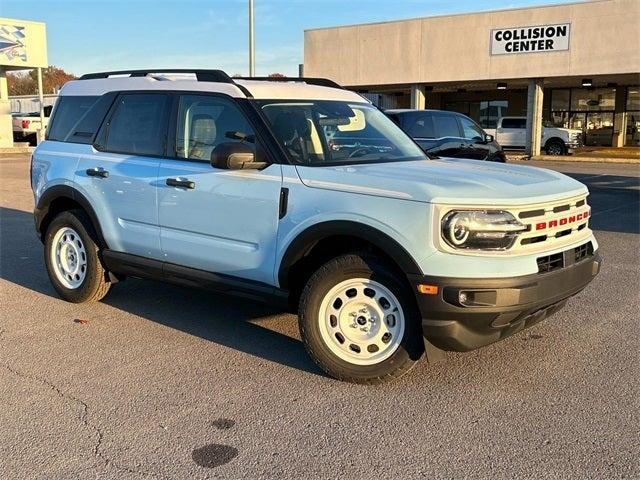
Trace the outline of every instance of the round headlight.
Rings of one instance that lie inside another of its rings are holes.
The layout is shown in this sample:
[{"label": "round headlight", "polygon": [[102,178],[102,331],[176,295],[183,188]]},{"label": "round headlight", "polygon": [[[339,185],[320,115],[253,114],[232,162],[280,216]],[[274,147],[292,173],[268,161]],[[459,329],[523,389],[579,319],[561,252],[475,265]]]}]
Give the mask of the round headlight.
[{"label": "round headlight", "polygon": [[446,243],[457,249],[503,250],[511,247],[520,232],[528,228],[519,222],[511,213],[497,210],[463,210],[449,212],[442,220],[442,236]]},{"label": "round headlight", "polygon": [[463,245],[467,240],[469,236],[469,230],[467,225],[465,225],[465,220],[458,215],[453,217],[449,223],[448,227],[449,231],[449,237],[452,243],[453,243],[457,246]]}]

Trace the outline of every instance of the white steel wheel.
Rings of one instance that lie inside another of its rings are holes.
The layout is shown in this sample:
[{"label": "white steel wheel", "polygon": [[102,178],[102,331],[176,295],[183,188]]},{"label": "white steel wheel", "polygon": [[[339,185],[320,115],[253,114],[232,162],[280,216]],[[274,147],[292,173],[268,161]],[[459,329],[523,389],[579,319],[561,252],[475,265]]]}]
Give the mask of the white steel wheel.
[{"label": "white steel wheel", "polygon": [[83,243],[79,234],[73,229],[69,227],[61,227],[55,234],[52,241],[52,247],[50,251],[50,262],[57,280],[65,287],[69,289],[76,289],[82,285],[87,273],[87,254]]},{"label": "white steel wheel", "polygon": [[375,365],[389,358],[399,347],[403,339],[405,328],[405,317],[399,301],[391,291],[379,282],[366,278],[354,278],[342,281],[329,290],[322,300],[318,316],[320,334],[324,343],[337,357],[346,362],[357,365]]}]

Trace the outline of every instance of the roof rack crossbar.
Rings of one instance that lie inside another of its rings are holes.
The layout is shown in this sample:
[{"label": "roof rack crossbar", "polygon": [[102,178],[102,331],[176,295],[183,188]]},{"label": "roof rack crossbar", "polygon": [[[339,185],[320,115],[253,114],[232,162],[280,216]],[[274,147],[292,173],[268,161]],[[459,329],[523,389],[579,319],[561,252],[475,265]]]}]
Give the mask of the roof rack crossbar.
[{"label": "roof rack crossbar", "polygon": [[158,73],[170,74],[168,73],[179,74],[195,74],[197,80],[200,81],[224,83],[234,84],[235,83],[231,77],[222,70],[183,69],[146,69],[144,70],[128,70],[101,72],[82,75],[79,80],[100,79],[108,78],[115,75],[128,75],[131,77],[144,77],[150,74]]},{"label": "roof rack crossbar", "polygon": [[334,88],[345,89],[341,85],[329,79],[324,78],[310,77],[266,77],[262,76],[256,77],[246,77],[234,77],[235,80],[269,81],[280,82],[302,82],[306,83],[310,85],[314,85]]}]

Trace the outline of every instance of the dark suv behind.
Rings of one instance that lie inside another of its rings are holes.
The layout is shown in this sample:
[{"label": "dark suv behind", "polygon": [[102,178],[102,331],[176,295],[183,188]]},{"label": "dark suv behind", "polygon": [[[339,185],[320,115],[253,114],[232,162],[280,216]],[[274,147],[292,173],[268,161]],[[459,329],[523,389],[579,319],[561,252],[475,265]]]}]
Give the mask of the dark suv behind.
[{"label": "dark suv behind", "polygon": [[500,145],[494,140],[493,136],[485,133],[483,129],[467,116],[456,112],[433,110],[421,110],[397,109],[384,112],[419,144],[427,153],[437,156],[474,159],[501,162],[505,162],[506,158]]}]

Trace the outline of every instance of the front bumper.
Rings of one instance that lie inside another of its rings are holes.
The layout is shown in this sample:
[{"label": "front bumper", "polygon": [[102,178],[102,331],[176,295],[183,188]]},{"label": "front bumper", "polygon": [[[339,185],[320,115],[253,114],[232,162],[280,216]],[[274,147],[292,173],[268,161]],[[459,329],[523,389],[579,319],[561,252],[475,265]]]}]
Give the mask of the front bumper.
[{"label": "front bumper", "polygon": [[[597,252],[578,263],[550,272],[510,278],[478,279],[451,278],[410,275],[409,279],[415,292],[422,317],[423,334],[427,340],[437,347],[444,350],[467,351],[495,342],[542,320],[562,308],[568,298],[578,293],[599,273],[601,260]],[[437,294],[430,295],[418,293],[419,284],[438,286]]]}]

